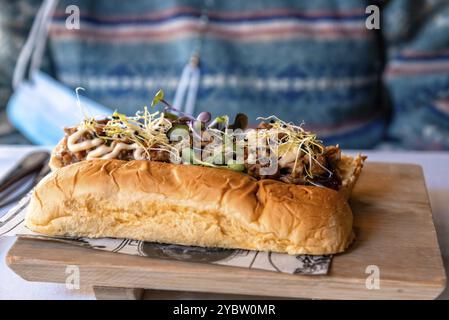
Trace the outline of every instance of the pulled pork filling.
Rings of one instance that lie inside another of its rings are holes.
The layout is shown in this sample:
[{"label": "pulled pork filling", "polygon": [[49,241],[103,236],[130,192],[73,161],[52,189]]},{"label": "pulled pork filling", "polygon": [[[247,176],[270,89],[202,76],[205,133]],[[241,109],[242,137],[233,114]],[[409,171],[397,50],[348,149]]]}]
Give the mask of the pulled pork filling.
[{"label": "pulled pork filling", "polygon": [[[167,117],[162,114],[157,118],[145,117],[141,128],[138,121],[130,122],[122,115],[114,115],[110,118],[99,120],[86,120],[82,125],[65,129],[65,137],[61,143],[55,151],[54,155],[60,162],[63,167],[79,161],[95,159],[144,160],[171,162],[175,143],[169,141],[169,133],[175,128],[189,129],[190,140],[193,141],[194,130],[188,125],[191,119],[180,117]],[[338,146],[324,146],[312,135],[304,131],[304,136],[294,144],[296,137],[288,132],[286,122],[272,123],[262,122],[258,128],[244,130],[244,136],[259,135],[275,132],[277,141],[284,144],[286,150],[276,155],[276,166],[266,175],[262,169],[270,167],[270,163],[251,156],[255,152],[247,146],[244,147],[243,164],[239,166],[232,166],[232,170],[241,171],[257,179],[274,179],[291,184],[323,186],[337,190],[341,187],[341,179],[338,173],[338,164],[341,158],[341,152]],[[200,161],[199,165],[229,168],[225,165],[215,165],[211,162]],[[208,147],[215,139],[208,141],[201,141],[201,151]],[[207,126],[202,123],[200,135],[204,135]],[[311,142],[306,149],[305,142]],[[215,128],[219,132],[224,130]]]},{"label": "pulled pork filling", "polygon": [[[255,164],[245,164],[246,172],[249,175],[259,179],[265,178],[268,179],[280,180],[286,183],[304,185],[314,184],[327,187],[333,189],[338,190],[341,184],[341,180],[336,171],[337,165],[340,158],[340,148],[334,146],[326,147],[325,153],[316,158],[316,162],[312,162],[310,173],[312,177],[308,178],[304,172],[304,167],[311,165],[307,156],[303,156],[296,161],[294,159],[288,162],[279,162],[275,173],[268,175],[261,175],[261,168],[268,166],[257,163]],[[323,167],[327,169],[327,171],[323,169]]]}]

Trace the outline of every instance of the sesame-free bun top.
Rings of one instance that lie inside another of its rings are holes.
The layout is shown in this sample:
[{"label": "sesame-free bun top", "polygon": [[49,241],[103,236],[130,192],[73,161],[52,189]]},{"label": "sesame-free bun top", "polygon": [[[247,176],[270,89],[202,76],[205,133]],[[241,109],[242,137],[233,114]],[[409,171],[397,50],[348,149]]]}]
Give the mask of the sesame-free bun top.
[{"label": "sesame-free bun top", "polygon": [[26,218],[26,226],[36,232],[54,236],[114,237],[176,244],[283,252],[291,254],[330,254],[344,251],[353,239],[352,226],[352,212],[346,200],[364,162],[362,157],[342,159],[346,175],[340,192],[327,188],[289,184],[267,179],[258,181],[245,174],[224,169],[146,161],[97,160],[83,161],[55,170],[38,184],[33,194]]}]

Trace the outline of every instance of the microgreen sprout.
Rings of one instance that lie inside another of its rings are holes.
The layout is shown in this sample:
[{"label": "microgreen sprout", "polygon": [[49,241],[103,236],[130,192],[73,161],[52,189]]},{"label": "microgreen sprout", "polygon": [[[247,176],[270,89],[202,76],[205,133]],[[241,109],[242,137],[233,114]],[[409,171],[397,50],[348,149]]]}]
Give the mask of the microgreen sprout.
[{"label": "microgreen sprout", "polygon": [[312,169],[314,163],[321,167],[324,170],[331,176],[332,172],[323,166],[316,158],[324,154],[325,150],[321,140],[318,140],[315,134],[305,131],[302,127],[303,124],[297,125],[287,122],[281,120],[275,116],[270,116],[265,118],[258,118],[258,120],[266,121],[270,121],[270,129],[264,130],[259,130],[264,138],[266,139],[275,137],[278,151],[278,157],[281,158],[291,151],[295,153],[295,160],[292,174],[294,173],[299,161],[302,156],[306,156],[308,160],[308,166],[304,167],[306,177],[311,179],[313,178]]},{"label": "microgreen sprout", "polygon": [[161,90],[158,90],[151,103],[151,107],[154,107],[160,102],[168,107],[172,106],[169,103],[164,100],[164,91],[160,89]]},{"label": "microgreen sprout", "polygon": [[163,90],[161,88],[156,94],[153,99],[151,103],[151,107],[154,108],[158,103],[162,103],[164,106],[164,111],[173,111],[182,116],[186,117],[191,120],[195,120],[196,119],[192,116],[184,113],[166,101],[164,98],[165,95]]},{"label": "microgreen sprout", "polygon": [[179,151],[171,145],[167,136],[167,132],[172,128],[172,124],[170,120],[164,117],[164,113],[157,112],[150,113],[145,106],[143,112],[139,111],[135,116],[127,116],[116,111],[112,115],[107,121],[98,121],[93,118],[86,118],[83,123],[84,128],[88,129],[91,134],[100,139],[113,141],[120,141],[128,143],[135,143],[144,150],[148,158],[151,158],[150,151],[158,151],[162,150],[168,152],[176,157],[179,157]]},{"label": "microgreen sprout", "polygon": [[[202,112],[196,119],[190,115],[185,114],[168,103],[164,98],[164,90],[158,90],[151,103],[151,107],[155,107],[159,102],[165,106],[164,112],[150,112],[146,106],[134,116],[127,116],[116,111],[107,120],[96,120],[95,118],[86,116],[81,126],[89,131],[92,136],[114,143],[118,141],[128,143],[134,143],[142,148],[148,159],[151,159],[150,151],[164,151],[173,155],[176,159],[180,159],[180,150],[171,144],[168,137],[170,131],[178,126],[189,128],[193,137],[202,138],[205,127],[215,142],[220,142],[213,151],[215,151],[225,158],[229,155],[232,160],[236,152],[234,144],[239,143],[233,130],[246,128],[248,120],[246,116],[242,114],[237,115],[234,124],[230,125],[228,116],[224,115],[217,117],[209,123],[211,116],[209,112]],[[321,140],[314,134],[303,129],[303,123],[296,125],[290,122],[285,122],[272,115],[258,120],[266,121],[269,125],[262,129],[248,129],[243,132],[245,141],[255,141],[259,147],[269,147],[270,151],[275,153],[278,159],[285,159],[289,162],[294,160],[293,167],[291,174],[295,175],[297,168],[304,171],[306,181],[315,185],[313,167],[318,166],[331,177],[333,173],[325,167],[326,162],[322,160],[325,156],[326,150]],[[226,163],[222,166],[220,161],[218,165],[213,158],[204,161],[195,157],[194,149],[187,150],[183,156],[197,164],[210,167],[224,167],[236,171],[245,171],[245,164]],[[186,118],[178,122],[178,115],[165,112],[170,109]],[[77,88],[76,93],[78,106],[82,109],[78,92],[81,88]],[[227,148],[226,144],[229,139],[232,148]],[[258,154],[259,160],[267,154]]]}]

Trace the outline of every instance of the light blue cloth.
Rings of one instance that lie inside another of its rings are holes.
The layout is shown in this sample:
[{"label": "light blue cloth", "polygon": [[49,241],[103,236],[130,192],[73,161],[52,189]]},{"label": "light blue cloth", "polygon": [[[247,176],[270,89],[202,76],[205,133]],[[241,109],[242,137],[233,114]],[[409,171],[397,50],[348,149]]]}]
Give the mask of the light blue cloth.
[{"label": "light blue cloth", "polygon": [[13,125],[19,129],[29,140],[36,144],[43,145],[55,145],[64,135],[63,128],[72,125],[78,124],[84,118],[83,109],[86,114],[91,116],[98,115],[109,115],[111,110],[85,97],[80,96],[80,101],[83,111],[78,107],[75,91],[66,87],[49,76],[41,72],[36,72],[30,81],[25,82],[18,87],[9,101],[7,107],[7,113],[9,118]]}]

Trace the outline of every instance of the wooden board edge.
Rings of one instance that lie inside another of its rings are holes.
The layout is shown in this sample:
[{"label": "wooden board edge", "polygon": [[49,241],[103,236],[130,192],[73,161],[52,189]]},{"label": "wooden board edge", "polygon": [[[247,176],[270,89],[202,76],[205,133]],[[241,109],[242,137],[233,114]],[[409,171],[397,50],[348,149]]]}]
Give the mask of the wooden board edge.
[{"label": "wooden board edge", "polygon": [[[424,176],[423,169],[420,165],[414,164],[405,164],[414,170],[416,170],[422,178],[422,182],[429,207],[429,212],[433,228],[432,233],[435,240],[436,246],[440,254],[438,266],[441,271],[435,277],[435,281],[424,283],[414,282],[416,283],[410,282],[404,287],[407,292],[400,292],[399,294],[407,299],[408,291],[411,288],[415,285],[424,286],[422,294],[412,295],[417,299],[429,298],[429,299],[438,297],[445,289],[447,282],[447,273],[444,267],[444,262],[441,253],[440,243],[439,243],[430,203],[430,199]],[[12,250],[16,244],[15,242],[13,246],[6,256],[6,264],[21,277],[27,280],[32,281],[57,282],[59,281],[44,280],[31,276],[27,273],[33,267],[40,264],[43,268],[46,262],[48,265],[55,262],[54,261],[29,259],[19,254],[16,256]],[[357,284],[360,285],[360,279],[351,279],[356,281],[354,282],[349,279],[340,279],[333,277],[337,284],[338,282],[343,280],[346,285],[349,281],[353,285]],[[178,287],[168,287],[158,284],[158,287],[153,286],[148,288],[152,289],[173,290],[178,290]],[[390,280],[387,282],[388,286],[399,288],[401,284],[404,285],[401,281],[397,282]],[[382,299],[384,298],[393,299],[398,298],[392,291],[390,298],[384,296],[378,298]],[[311,298],[319,298],[332,299],[332,297],[315,296]],[[48,267],[62,267],[55,264]],[[381,164],[385,162],[372,162]],[[295,295],[294,297],[304,297]],[[103,283],[102,285],[111,285],[107,284]],[[200,292],[205,292],[202,289]],[[188,289],[192,292],[191,288]]]},{"label": "wooden board edge", "polygon": [[438,250],[439,254],[439,260],[440,264],[439,268],[442,274],[442,282],[443,282],[441,291],[437,297],[446,289],[448,278],[447,280],[447,275],[441,248],[438,235],[436,229],[434,216],[430,199],[429,191],[424,173],[424,170],[422,166],[417,164],[412,164],[418,168],[420,176],[421,176],[421,180],[423,184],[425,195],[427,202],[428,210],[430,213],[430,217],[432,224],[432,234],[434,238],[436,246]]},{"label": "wooden board edge", "polygon": [[[245,285],[237,287],[229,286],[226,279],[219,281],[210,279],[205,283],[195,282],[195,286],[185,279],[185,275],[171,275],[171,282],[167,283],[165,278],[157,275],[149,278],[141,277],[134,284],[120,279],[109,280],[99,279],[89,275],[97,273],[86,267],[80,266],[81,273],[87,275],[88,281],[83,282],[83,286],[113,286],[131,289],[135,288],[178,291],[205,292],[211,292],[211,286],[215,287],[213,292],[225,294],[260,295],[283,298],[333,299],[414,299],[435,299],[445,290],[446,282],[442,280],[432,283],[405,283],[400,281],[386,280],[381,281],[381,290],[373,290],[363,289],[364,281],[360,279],[349,279],[329,278],[320,285],[302,282],[295,286],[285,280],[280,282],[279,286],[291,286],[288,290],[282,292],[269,288],[260,283],[259,279],[252,279]],[[43,261],[14,256],[10,251],[6,256],[7,265],[24,280],[36,282],[65,283],[65,263],[55,263],[51,264],[47,261]],[[126,271],[121,271],[121,277],[126,278],[135,278],[135,270],[129,269],[129,276]],[[113,272],[116,268],[112,267],[103,267],[104,273]],[[147,272],[142,269],[142,273]]]}]

